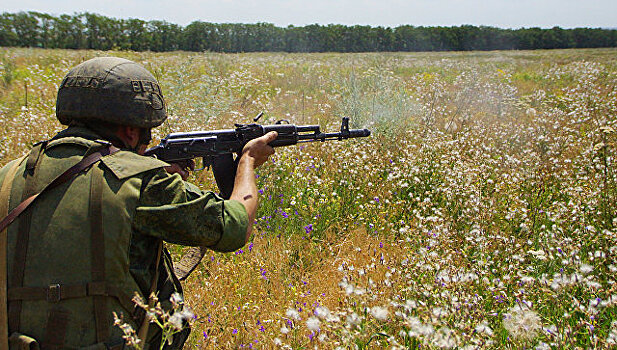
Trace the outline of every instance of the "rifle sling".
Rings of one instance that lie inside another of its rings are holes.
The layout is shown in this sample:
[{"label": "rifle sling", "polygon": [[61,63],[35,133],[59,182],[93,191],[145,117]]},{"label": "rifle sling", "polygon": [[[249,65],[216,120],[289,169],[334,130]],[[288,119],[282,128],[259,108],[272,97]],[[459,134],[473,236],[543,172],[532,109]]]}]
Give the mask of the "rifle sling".
[{"label": "rifle sling", "polygon": [[[212,164],[212,168],[216,183],[221,195],[225,199],[230,199],[234,187],[234,183],[238,167],[239,157],[234,160],[232,154],[223,154],[214,158]],[[178,263],[174,265],[174,272],[180,281],[185,280],[198,266],[208,250],[206,247],[190,247]]]},{"label": "rifle sling", "polygon": [[174,263],[173,267],[174,269],[174,273],[180,281],[184,281],[196,268],[200,262],[207,252],[208,248],[204,247],[190,247],[178,263]]}]

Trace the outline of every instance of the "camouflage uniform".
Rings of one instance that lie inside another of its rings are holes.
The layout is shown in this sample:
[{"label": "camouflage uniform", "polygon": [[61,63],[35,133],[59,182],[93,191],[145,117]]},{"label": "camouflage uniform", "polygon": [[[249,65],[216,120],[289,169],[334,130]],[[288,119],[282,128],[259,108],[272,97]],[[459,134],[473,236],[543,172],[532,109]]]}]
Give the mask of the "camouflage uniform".
[{"label": "camouflage uniform", "polygon": [[[123,314],[136,330],[141,315],[135,313],[131,298],[135,292],[147,298],[157,268],[159,273],[156,289],[160,300],[168,300],[172,293],[183,291],[174,274],[169,254],[165,249],[158,266],[154,266],[161,240],[169,243],[193,246],[207,246],[216,251],[230,252],[244,245],[249,218],[243,205],[235,200],[224,200],[211,192],[205,192],[182,180],[178,174],[170,175],[163,168],[167,163],[128,151],[120,151],[102,159],[91,168],[42,196],[8,229],[9,333],[18,332],[34,338],[44,345],[55,345],[59,348],[80,348],[97,343],[93,301],[96,297],[80,295],[73,298],[65,287],[83,286],[84,290],[92,290],[92,256],[97,249],[91,247],[93,188],[100,182],[105,281],[103,285],[104,294],[105,319],[109,335],[105,346],[99,342],[96,348],[103,349],[121,340],[121,330],[113,325],[112,311]],[[37,192],[59,174],[78,162],[85,153],[101,146],[101,137],[87,127],[72,126],[62,131],[46,144],[44,151],[21,164],[14,179],[10,199],[10,208],[14,207],[30,194]],[[14,278],[20,261],[16,253],[17,235],[27,235],[22,281]],[[47,290],[46,298],[23,297],[27,292],[16,292],[20,287]],[[160,329],[150,326],[147,348],[158,348]],[[0,170],[0,184],[4,181],[8,169],[14,161]],[[26,169],[28,163],[36,164],[33,172]],[[10,321],[17,311],[17,325]]]}]

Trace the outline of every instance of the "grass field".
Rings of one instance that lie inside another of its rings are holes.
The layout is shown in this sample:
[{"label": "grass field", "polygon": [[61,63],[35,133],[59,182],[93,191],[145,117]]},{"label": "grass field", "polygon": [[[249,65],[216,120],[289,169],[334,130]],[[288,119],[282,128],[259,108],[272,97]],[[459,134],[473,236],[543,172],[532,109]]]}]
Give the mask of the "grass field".
[{"label": "grass field", "polygon": [[[264,110],[266,125],[283,118],[297,124],[320,124],[324,130],[336,130],[342,116],[350,116],[354,127],[370,128],[374,135],[366,139],[278,149],[273,161],[258,170],[261,202],[253,241],[233,254],[212,253],[185,284],[187,302],[197,314],[187,348],[377,349],[382,348],[606,348],[617,345],[617,262],[617,192],[615,156],[617,121],[617,49],[511,52],[343,54],[215,54],[70,51],[2,48],[0,52],[0,164],[24,154],[35,141],[53,136],[61,127],[54,117],[55,90],[68,69],[86,59],[101,55],[122,56],[142,63],[158,77],[169,104],[170,120],[157,130],[156,138],[175,131],[232,127],[235,122],[247,122]],[[190,180],[205,189],[213,189],[211,174],[197,171]],[[182,247],[170,247],[178,256]]]}]

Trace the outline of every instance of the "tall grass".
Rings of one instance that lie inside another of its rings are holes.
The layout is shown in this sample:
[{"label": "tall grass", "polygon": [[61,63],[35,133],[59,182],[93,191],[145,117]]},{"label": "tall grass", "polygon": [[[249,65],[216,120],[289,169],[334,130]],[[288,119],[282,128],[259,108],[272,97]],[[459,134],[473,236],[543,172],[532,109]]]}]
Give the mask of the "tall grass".
[{"label": "tall grass", "polygon": [[[355,127],[370,127],[375,133],[368,139],[278,149],[271,163],[258,170],[261,201],[253,242],[234,254],[210,254],[185,285],[188,302],[197,314],[188,348],[417,348],[605,348],[617,344],[615,277],[617,266],[615,147],[617,111],[615,50],[399,54],[223,54],[150,53],[1,49],[3,83],[0,87],[0,155],[3,164],[25,152],[34,141],[53,135],[61,127],[53,118],[56,86],[71,66],[96,55],[117,55],[141,62],[158,76],[167,97],[171,117],[156,133],[157,138],[173,131],[230,127],[236,122],[247,122],[260,111],[266,111],[266,124],[282,119],[336,129],[342,115],[350,116]],[[195,173],[191,180],[206,189],[213,189],[210,173]],[[28,108],[23,107],[25,81],[29,88]],[[179,256],[181,247],[171,247]]]}]

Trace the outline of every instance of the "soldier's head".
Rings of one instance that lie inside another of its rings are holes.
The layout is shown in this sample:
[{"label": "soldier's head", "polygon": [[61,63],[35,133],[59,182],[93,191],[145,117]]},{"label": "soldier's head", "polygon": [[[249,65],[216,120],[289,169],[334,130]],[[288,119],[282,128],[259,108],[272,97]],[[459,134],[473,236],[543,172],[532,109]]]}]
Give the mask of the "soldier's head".
[{"label": "soldier's head", "polygon": [[60,85],[57,98],[56,109],[56,116],[63,125],[84,125],[96,131],[102,136],[115,143],[122,142],[123,146],[137,151],[139,145],[150,143],[150,129],[163,123],[167,117],[165,102],[159,84],[152,74],[139,64],[125,59],[114,57],[100,57],[86,61],[71,69]]}]

